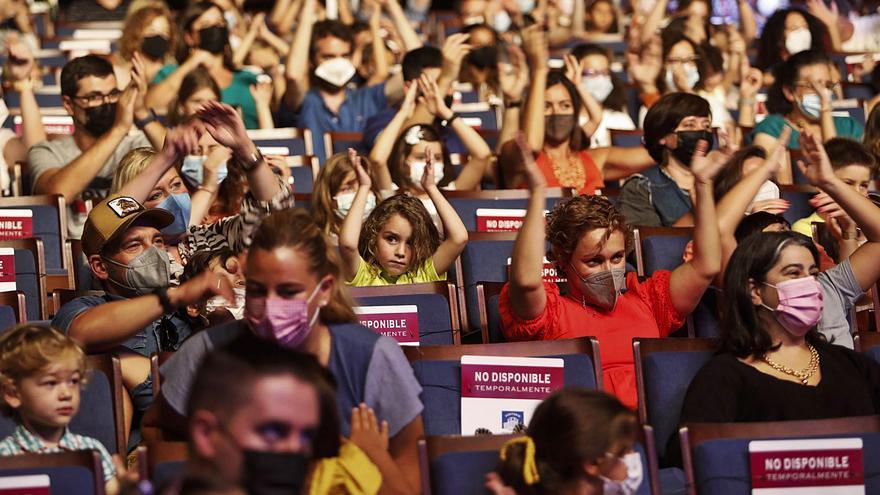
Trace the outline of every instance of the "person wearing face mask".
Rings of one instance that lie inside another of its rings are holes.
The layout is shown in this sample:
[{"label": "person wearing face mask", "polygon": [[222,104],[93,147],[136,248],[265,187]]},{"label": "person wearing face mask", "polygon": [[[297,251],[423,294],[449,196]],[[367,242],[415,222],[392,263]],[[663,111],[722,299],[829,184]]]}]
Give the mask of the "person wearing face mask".
[{"label": "person wearing face mask", "polygon": [[227,248],[199,250],[193,254],[184,269],[180,281],[184,282],[195,277],[204,271],[209,270],[228,279],[233,289],[234,300],[227,300],[222,296],[214,296],[204,301],[187,306],[185,312],[190,320],[190,326],[196,331],[232,320],[239,320],[244,319],[245,292],[242,262],[236,254]]},{"label": "person wearing face mask", "polygon": [[178,18],[183,43],[178,48],[177,58],[178,64],[168,64],[163,67],[151,82],[147,97],[150,108],[168,108],[180,91],[184,78],[197,67],[204,66],[220,88],[222,102],[240,108],[247,129],[259,129],[256,104],[250,89],[257,84],[257,75],[250,71],[236,70],[232,62],[232,52],[229,42],[229,32],[222,9],[217,5],[207,1],[200,1],[190,5]]},{"label": "person wearing face mask", "polygon": [[252,335],[312,355],[333,374],[340,386],[336,399],[342,434],[349,437],[354,426],[350,421],[352,409],[362,403],[376,411],[377,419],[388,423],[388,449],[394,462],[383,468],[383,480],[402,481],[413,491],[419,486],[417,441],[423,435],[421,389],[396,340],[377,334],[359,324],[352,308],[354,304],[345,287],[339,254],[304,209],[292,209],[273,213],[264,220],[255,233],[248,255],[245,270],[246,288],[245,319],[205,330],[193,336],[160,368],[163,379],[160,397],[145,419],[144,425],[160,429],[164,439],[180,438],[187,431],[186,399],[192,388],[193,375],[206,353],[243,335]]},{"label": "person wearing face mask", "polygon": [[[591,143],[590,148],[606,147],[611,146],[610,129],[621,130],[635,130],[635,125],[627,110],[623,84],[617,76],[610,71],[611,58],[607,49],[595,44],[583,43],[572,48],[571,55],[580,63],[583,74],[580,85],[601,107],[602,116],[596,128],[590,137]],[[597,4],[603,4],[600,0]]]},{"label": "person wearing face mask", "polygon": [[[754,127],[751,137],[753,143],[769,150],[783,128],[789,126],[792,130],[787,149],[794,150],[800,149],[798,138],[803,130],[819,135],[824,142],[836,136],[861,141],[864,130],[863,125],[849,116],[836,116],[832,114],[831,96],[836,86],[831,77],[830,70],[831,60],[826,53],[815,51],[804,51],[790,57],[780,65],[776,73],[776,78],[768,92],[766,105],[769,115]],[[791,183],[791,177],[787,173],[779,178],[784,183]]]},{"label": "person wearing face mask", "polygon": [[639,428],[635,415],[617,399],[605,393],[567,387],[552,394],[537,407],[528,426],[525,436],[511,440],[499,452],[500,460],[494,471],[488,475],[486,485],[490,492],[497,495],[511,494],[524,495],[542,493],[575,493],[583,495],[634,495],[643,483],[645,469],[640,454],[634,450]]},{"label": "person wearing face mask", "polygon": [[112,64],[100,57],[89,55],[71,60],[62,69],[60,83],[64,108],[74,121],[74,131],[72,135],[38,143],[30,148],[27,159],[34,194],[61,194],[68,206],[67,219],[68,238],[80,239],[86,218],[85,200],[98,201],[107,195],[113,172],[124,155],[133,148],[152,146],[161,147],[163,141],[151,133],[149,141],[142,132],[129,133],[136,124],[142,128],[150,123],[138,120],[140,114],[149,115],[139,84],[131,84],[123,91],[119,91]]},{"label": "person wearing face mask", "polygon": [[714,137],[710,127],[711,115],[709,103],[701,97],[687,93],[670,93],[660,98],[650,109],[646,115],[644,129],[644,143],[657,165],[627,179],[621,190],[618,204],[621,211],[632,225],[647,226],[692,226],[693,220],[690,214],[694,200],[695,183],[693,173],[689,166],[699,141],[713,143]]},{"label": "person wearing face mask", "polygon": [[173,216],[166,210],[145,208],[133,198],[124,196],[111,196],[90,211],[83,233],[82,244],[92,275],[99,282],[106,295],[79,297],[62,306],[52,321],[52,326],[76,339],[88,353],[113,350],[121,357],[123,381],[134,405],[132,445],[140,439],[137,431],[141,415],[153,400],[149,358],[155,352],[176,350],[191,333],[190,325],[178,314],[178,309],[213,295],[222,295],[231,301],[234,297],[228,281],[212,272],[206,272],[175,288],[170,287],[170,262],[160,230],[173,222]]},{"label": "person wearing face mask", "polygon": [[[526,163],[531,194],[526,215],[512,250],[509,281],[501,291],[499,303],[503,335],[510,341],[566,339],[590,335],[599,339],[605,388],[632,409],[637,402],[632,347],[632,337],[663,337],[678,329],[686,316],[696,307],[709,284],[719,271],[721,259],[718,228],[712,191],[713,178],[722,164],[705,156],[707,144],[704,140],[690,165],[694,175],[695,203],[694,258],[672,271],[658,270],[641,283],[635,273],[626,273],[626,255],[630,241],[628,221],[607,198],[600,196],[580,196],[558,203],[544,219],[546,181],[530,156],[524,140],[520,137],[519,142]],[[555,283],[542,281],[541,268],[545,254],[551,259],[568,281],[563,290]],[[545,241],[550,243],[549,254],[544,251]]]},{"label": "person wearing face mask", "polygon": [[697,44],[682,34],[663,31],[667,35],[662,37],[663,49],[664,69],[658,77],[656,85],[661,94],[669,92],[695,92],[700,81],[700,75],[698,65],[700,54]]},{"label": "person wearing face mask", "polygon": [[119,86],[124,87],[129,84],[132,63],[135,53],[139,53],[144,68],[147,81],[152,81],[165,64],[172,58],[176,48],[176,38],[175,27],[171,21],[171,14],[164,5],[147,5],[130,12],[123,26],[122,35],[119,40],[119,50],[110,56]]},{"label": "person wearing face mask", "polygon": [[[338,243],[338,234],[342,223],[351,208],[358,186],[357,176],[348,154],[340,152],[330,157],[321,169],[315,181],[311,197],[312,205],[311,209],[316,223],[329,235],[334,244]],[[373,186],[368,197],[364,213],[364,218],[370,214],[375,207],[381,194],[378,188]],[[367,157],[360,157],[361,164],[369,174],[373,174],[375,168]]]},{"label": "person wearing face mask", "polygon": [[[832,52],[834,47],[825,40],[831,40],[830,27],[810,12],[796,7],[777,9],[767,20],[757,42],[758,50],[755,66],[765,73],[764,84],[768,85],[772,84],[782,63],[797,53],[810,50],[824,52]],[[836,20],[833,29],[837,31]]]},{"label": "person wearing face mask", "polygon": [[[538,151],[536,162],[549,186],[571,188],[580,194],[593,194],[605,185],[603,181],[621,179],[653,165],[653,161],[644,148],[631,148],[613,147],[589,149],[589,138],[602,118],[603,109],[582,84],[583,68],[580,62],[570,55],[566,56],[566,73],[548,70],[549,50],[546,34],[538,25],[524,29],[524,47],[531,75],[531,82],[525,108],[524,131],[531,149]],[[524,164],[514,139],[502,145],[499,163],[505,186],[509,188],[524,188],[527,184]],[[581,126],[580,117],[583,111],[589,116],[587,122]]]},{"label": "person wearing face mask", "polygon": [[462,33],[468,35],[467,41],[471,49],[464,58],[458,80],[463,83],[470,83],[478,94],[479,101],[489,102],[494,99],[504,97],[500,83],[498,66],[500,55],[504,50],[502,42],[496,31],[486,24],[473,24],[462,29]]},{"label": "person wearing face mask", "polygon": [[[190,255],[197,250],[227,247],[236,252],[244,251],[248,247],[252,233],[261,220],[269,213],[292,206],[293,195],[283,178],[276,175],[269,163],[276,158],[263,156],[248,136],[241,118],[232,107],[216,102],[206,102],[197,112],[198,119],[170,130],[161,152],[145,152],[142,160],[134,160],[118,170],[114,179],[114,190],[142,201],[147,208],[169,208],[175,216],[174,222],[162,231],[167,240],[169,254],[179,265],[185,265]],[[203,223],[216,194],[220,167],[224,160],[245,177],[250,190],[242,198],[238,213]],[[199,143],[206,137],[198,135],[202,126],[218,145],[203,162],[203,184],[192,192],[188,189],[176,165],[199,149]],[[210,162],[215,169],[207,167]]]},{"label": "person wearing face mask", "polygon": [[[352,29],[338,21],[328,20],[317,22],[317,0],[304,0],[299,22],[286,65],[287,89],[282,101],[279,118],[280,124],[310,129],[312,133],[314,153],[322,164],[326,159],[323,141],[324,133],[336,131],[363,132],[367,119],[389,106],[401,101],[404,95],[403,77],[400,73],[392,75],[384,83],[352,90],[348,85],[356,73],[356,69],[351,60],[354,43]],[[410,39],[411,27],[406,23],[396,22],[395,27],[409,31],[405,39]],[[407,42],[407,51],[421,46],[417,36],[414,42]]]},{"label": "person wearing face mask", "polygon": [[189,493],[184,487],[187,477],[201,475],[239,487],[249,495],[308,494],[344,493],[356,495],[371,495],[377,493],[383,477],[361,446],[369,443],[379,435],[378,431],[359,428],[348,442],[341,442],[339,415],[335,406],[335,382],[332,376],[313,356],[281,347],[273,343],[253,338],[241,338],[207,355],[196,373],[192,393],[187,401],[188,439],[191,454],[181,474],[162,495]]}]

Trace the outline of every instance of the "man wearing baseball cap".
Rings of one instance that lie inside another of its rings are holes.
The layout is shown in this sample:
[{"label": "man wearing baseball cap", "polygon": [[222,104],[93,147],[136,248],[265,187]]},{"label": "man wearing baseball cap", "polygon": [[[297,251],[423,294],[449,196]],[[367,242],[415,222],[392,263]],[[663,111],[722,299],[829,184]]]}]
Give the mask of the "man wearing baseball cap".
[{"label": "man wearing baseball cap", "polygon": [[173,214],[163,209],[146,209],[133,198],[125,196],[111,196],[94,207],[89,214],[83,230],[82,245],[93,277],[101,283],[105,296],[81,296],[62,306],[52,322],[53,327],[65,332],[81,343],[87,352],[118,352],[122,360],[123,381],[130,393],[136,413],[145,411],[152,400],[152,383],[149,371],[149,358],[152,353],[175,350],[191,332],[188,321],[178,314],[177,309],[215,295],[220,295],[231,301],[235,297],[228,281],[209,270],[176,287],[170,287],[170,258],[166,251],[161,229],[173,222]]}]

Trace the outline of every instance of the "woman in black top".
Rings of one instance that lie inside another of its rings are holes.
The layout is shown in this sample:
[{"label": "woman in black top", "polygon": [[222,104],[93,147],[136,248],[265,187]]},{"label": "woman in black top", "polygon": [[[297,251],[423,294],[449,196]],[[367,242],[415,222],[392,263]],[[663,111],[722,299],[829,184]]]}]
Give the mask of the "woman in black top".
[{"label": "woman in black top", "polygon": [[[741,242],[731,257],[724,281],[728,304],[722,322],[721,352],[699,371],[689,387],[682,410],[681,423],[698,422],[742,422],[816,419],[877,414],[880,410],[880,364],[849,349],[828,343],[815,327],[823,311],[822,292],[815,277],[818,272],[818,253],[811,239],[793,232],[756,233]],[[879,211],[864,198],[856,198],[857,193],[834,177],[823,146],[810,134],[802,141],[811,163],[802,167],[810,182],[837,198],[838,203],[864,229],[874,235]]]}]

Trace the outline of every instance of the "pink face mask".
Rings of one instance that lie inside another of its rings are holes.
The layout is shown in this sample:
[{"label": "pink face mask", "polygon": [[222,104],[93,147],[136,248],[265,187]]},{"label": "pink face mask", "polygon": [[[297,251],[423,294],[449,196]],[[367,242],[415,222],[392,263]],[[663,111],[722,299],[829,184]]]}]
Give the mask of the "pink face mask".
[{"label": "pink face mask", "polygon": [[255,334],[264,339],[274,340],[284,347],[295,348],[305,341],[320,313],[319,307],[310,320],[308,316],[308,306],[317,293],[321,286],[320,282],[306,300],[296,299],[271,299],[251,297],[246,298],[245,315]]},{"label": "pink face mask", "polygon": [[774,309],[762,303],[765,308],[774,312],[777,320],[790,334],[799,337],[804,335],[820,321],[823,305],[823,296],[820,284],[814,276],[809,276],[782,282],[776,285],[766,283],[764,284],[776,289],[779,301],[778,306]]}]

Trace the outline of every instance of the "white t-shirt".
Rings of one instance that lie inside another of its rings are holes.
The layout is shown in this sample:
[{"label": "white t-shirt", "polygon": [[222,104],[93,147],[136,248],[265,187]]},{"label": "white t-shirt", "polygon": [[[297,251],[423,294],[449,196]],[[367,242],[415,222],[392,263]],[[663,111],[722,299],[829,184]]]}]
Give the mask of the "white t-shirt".
[{"label": "white t-shirt", "polygon": [[880,14],[861,16],[851,14],[849,19],[853,26],[853,33],[850,39],[842,43],[842,51],[847,52],[880,51]]},{"label": "white t-shirt", "polygon": [[604,108],[602,120],[591,138],[591,148],[607,147],[611,145],[610,129],[619,130],[632,130],[636,129],[635,125],[629,114],[624,112]]}]

